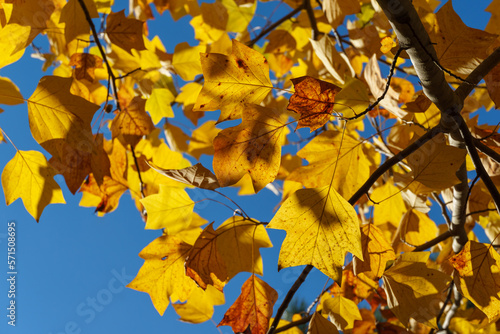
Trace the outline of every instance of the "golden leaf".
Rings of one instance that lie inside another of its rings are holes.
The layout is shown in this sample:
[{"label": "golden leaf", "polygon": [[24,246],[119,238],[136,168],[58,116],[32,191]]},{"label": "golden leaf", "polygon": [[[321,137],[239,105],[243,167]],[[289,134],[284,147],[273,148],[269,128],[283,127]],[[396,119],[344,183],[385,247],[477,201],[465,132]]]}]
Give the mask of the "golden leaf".
[{"label": "golden leaf", "polygon": [[269,78],[269,67],[266,60],[261,54],[234,40],[233,41],[233,47],[231,55],[227,56],[222,54],[210,53],[201,54],[201,61],[205,82],[202,90],[192,111],[211,111],[219,109],[221,110],[220,122],[227,120],[239,118],[240,114],[234,110],[236,106],[246,103],[253,103],[258,104],[267,96],[273,87]]},{"label": "golden leaf", "polygon": [[192,291],[198,288],[193,280],[189,277],[185,275],[184,263],[187,255],[192,246],[183,242],[176,236],[162,236],[154,240],[139,253],[139,256],[145,260],[135,279],[126,286],[135,290],[145,292],[149,294],[154,305],[159,314],[162,316],[170,302],[178,301],[183,302],[187,300]]},{"label": "golden leaf", "polygon": [[353,270],[356,275],[363,272],[368,272],[372,278],[380,278],[385,270],[387,261],[394,260],[396,257],[395,252],[383,235],[381,230],[373,224],[366,224],[361,227],[361,241],[364,261],[363,261],[354,256],[353,263]]},{"label": "golden leaf", "polygon": [[160,189],[158,194],[150,195],[140,200],[147,212],[148,216],[145,228],[148,229],[165,229],[165,234],[172,235],[183,230],[190,225],[193,211],[195,203],[190,198],[184,189],[172,187],[164,184],[160,184]]},{"label": "golden leaf", "polygon": [[390,309],[398,318],[406,327],[411,318],[430,327],[437,328],[436,317],[441,308],[441,303],[445,298],[445,292],[451,277],[440,271],[427,267],[426,263],[431,252],[402,253],[396,260],[393,266],[385,272],[382,278],[384,285],[384,289],[387,295],[387,302]]},{"label": "golden leaf", "polygon": [[359,258],[363,258],[359,222],[354,208],[331,187],[326,186],[322,188],[298,190],[285,201],[267,227],[286,230],[287,235],[281,248],[278,265],[279,271],[283,268],[307,264],[313,265],[335,281],[340,282],[342,269],[345,255],[348,251]]},{"label": "golden leaf", "polygon": [[13,159],[8,162],[2,173],[2,186],[4,190],[6,204],[9,205],[19,198],[21,198],[26,209],[35,219],[38,223],[43,210],[48,204],[55,203],[66,203],[59,185],[53,179],[56,173],[48,163],[46,159],[42,153],[35,151],[18,151]]},{"label": "golden leaf", "polygon": [[235,184],[247,173],[251,176],[255,192],[259,191],[275,179],[278,172],[281,158],[281,147],[284,143],[285,137],[287,114],[278,111],[273,109],[256,105],[245,105],[245,111],[241,125],[222,130],[213,141],[215,151],[213,163],[214,171],[222,187]]},{"label": "golden leaf", "polygon": [[461,293],[485,314],[488,318],[489,322],[494,322],[500,319],[500,256],[492,246],[480,243],[470,240],[465,245],[460,253],[448,259],[455,269],[458,275],[455,275],[455,282]]}]

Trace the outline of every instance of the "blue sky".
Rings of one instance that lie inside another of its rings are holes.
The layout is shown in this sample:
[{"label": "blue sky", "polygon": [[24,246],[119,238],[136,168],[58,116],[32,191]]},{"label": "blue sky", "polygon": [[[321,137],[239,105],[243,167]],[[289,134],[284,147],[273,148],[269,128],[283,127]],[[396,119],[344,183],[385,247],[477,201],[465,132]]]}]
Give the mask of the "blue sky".
[{"label": "blue sky", "polygon": [[[211,321],[197,325],[187,324],[177,321],[178,317],[170,305],[162,318],[155,310],[148,295],[123,287],[134,278],[144,261],[137,255],[147,244],[160,235],[159,231],[144,230],[144,225],[128,193],[122,196],[118,210],[103,217],[97,217],[91,208],[78,207],[80,195],[72,196],[63,185],[62,179],[59,175],[56,179],[63,188],[67,205],[50,205],[45,209],[38,225],[26,211],[20,200],[6,207],[3,192],[0,192],[0,254],[6,254],[7,242],[7,224],[13,220],[16,224],[16,255],[17,265],[16,298],[16,328],[8,327],[6,313],[8,288],[6,278],[7,268],[6,255],[2,255],[0,290],[0,333],[34,333],[38,334],[81,333],[169,333],[173,332],[196,333],[217,333],[215,326]],[[277,263],[279,247],[285,236],[284,232],[269,230],[275,248],[263,250],[265,279],[279,294],[278,305],[301,271],[301,268],[288,268],[277,274]],[[1,106],[5,110],[0,116],[0,127],[5,130],[20,150],[41,150],[29,133],[26,103],[18,106]],[[41,61],[31,58],[29,48],[21,60],[0,70],[0,76],[12,78],[26,99],[31,95],[41,77],[50,74],[41,72]],[[186,18],[176,22],[176,34],[168,33],[172,23],[168,12],[151,23],[150,30],[151,35],[159,34],[168,51],[172,52],[177,43],[188,41],[193,45],[193,32]],[[257,196],[236,199],[252,217],[262,221],[269,221],[279,198],[266,189]],[[454,8],[469,26],[484,28],[490,15],[482,12],[489,2],[475,2],[472,7],[469,1],[454,1]],[[239,295],[241,285],[249,275],[243,273],[234,278],[225,289],[226,305],[217,307],[213,320],[218,323],[227,309]],[[298,294],[309,302],[320,292],[327,278],[315,269]],[[230,216],[231,212],[214,203],[198,211],[204,218],[220,223]],[[15,150],[10,144],[2,143],[0,147],[0,170],[14,156]],[[235,199],[235,189],[226,189],[224,193]],[[221,333],[231,333],[230,327],[220,327]],[[437,221],[443,220],[437,215]]]}]

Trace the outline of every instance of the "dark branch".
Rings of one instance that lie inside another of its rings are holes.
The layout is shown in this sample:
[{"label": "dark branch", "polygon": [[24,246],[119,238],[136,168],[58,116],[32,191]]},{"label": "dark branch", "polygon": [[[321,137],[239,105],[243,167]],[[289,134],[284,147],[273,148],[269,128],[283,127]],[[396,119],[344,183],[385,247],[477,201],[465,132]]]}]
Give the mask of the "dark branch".
[{"label": "dark branch", "polygon": [[83,0],[78,0],[79,3],[85,15],[86,19],[89,24],[92,31],[93,36],[105,64],[108,72],[108,76],[111,78],[111,82],[113,90],[113,94],[116,102],[117,109],[121,111],[121,109],[117,93],[116,83],[116,79],[117,79],[112,70],[101,43],[100,42],[96,29],[89,12]]}]

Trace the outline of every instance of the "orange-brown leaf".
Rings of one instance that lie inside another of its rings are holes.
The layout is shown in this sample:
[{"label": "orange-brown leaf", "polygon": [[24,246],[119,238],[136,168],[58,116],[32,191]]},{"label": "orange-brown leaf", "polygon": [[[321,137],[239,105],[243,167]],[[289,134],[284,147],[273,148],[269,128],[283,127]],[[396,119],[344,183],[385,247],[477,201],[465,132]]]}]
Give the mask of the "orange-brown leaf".
[{"label": "orange-brown leaf", "polygon": [[222,224],[217,230],[213,230],[213,224],[207,226],[196,242],[189,254],[186,264],[186,272],[191,277],[204,289],[210,284],[222,291],[222,289],[229,280],[237,274],[243,271],[250,272],[254,274],[263,274],[262,262],[259,250],[262,247],[272,247],[265,228],[256,222],[237,217],[232,217]]},{"label": "orange-brown leaf", "polygon": [[225,314],[218,326],[230,325],[235,333],[244,332],[249,327],[251,334],[265,334],[269,326],[269,321],[273,312],[273,306],[277,299],[278,295],[275,290],[257,276],[253,275],[243,284],[241,293],[238,298]]},{"label": "orange-brown leaf", "polygon": [[463,248],[461,252],[449,259],[456,271],[455,282],[461,293],[477,307],[486,314],[490,322],[497,321],[500,317],[500,256],[491,245],[484,244],[473,241],[469,241]]},{"label": "orange-brown leaf", "polygon": [[69,66],[75,66],[75,78],[79,80],[86,80],[90,82],[90,83],[94,82],[95,76],[95,72],[94,74],[96,68],[102,68],[103,63],[102,58],[92,54],[84,53],[76,53],[71,56]]},{"label": "orange-brown leaf", "polygon": [[295,88],[295,92],[290,99],[288,109],[300,114],[300,118],[298,123],[297,128],[309,127],[311,132],[324,125],[329,119],[333,111],[335,94],[340,91],[341,88],[333,84],[307,76],[298,78],[292,79]]},{"label": "orange-brown leaf", "polygon": [[125,17],[124,10],[117,13],[110,13],[107,18],[107,25],[106,32],[112,44],[115,44],[130,53],[132,49],[141,50],[145,50],[146,48],[144,44],[142,31],[143,29],[143,22],[136,19]]},{"label": "orange-brown leaf", "polygon": [[124,143],[134,146],[139,142],[142,137],[149,134],[155,127],[150,117],[145,110],[145,102],[147,101],[137,96],[132,99],[131,103],[118,114],[113,121],[111,126],[111,130],[113,138],[123,135]]}]

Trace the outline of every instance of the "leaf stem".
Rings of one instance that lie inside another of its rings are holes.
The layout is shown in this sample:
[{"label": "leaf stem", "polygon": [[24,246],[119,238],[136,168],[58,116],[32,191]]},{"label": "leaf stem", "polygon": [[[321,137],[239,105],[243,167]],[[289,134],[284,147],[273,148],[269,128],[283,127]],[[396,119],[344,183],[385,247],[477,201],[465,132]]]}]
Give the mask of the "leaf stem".
[{"label": "leaf stem", "polygon": [[140,182],[140,191],[143,199],[144,198],[146,197],[144,191],[144,182],[143,182],[139,166],[137,158],[135,152],[134,148],[131,144],[131,151],[137,171],[139,180]]}]

